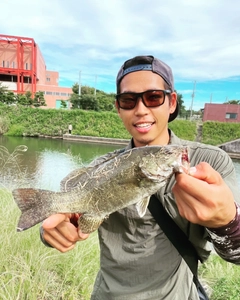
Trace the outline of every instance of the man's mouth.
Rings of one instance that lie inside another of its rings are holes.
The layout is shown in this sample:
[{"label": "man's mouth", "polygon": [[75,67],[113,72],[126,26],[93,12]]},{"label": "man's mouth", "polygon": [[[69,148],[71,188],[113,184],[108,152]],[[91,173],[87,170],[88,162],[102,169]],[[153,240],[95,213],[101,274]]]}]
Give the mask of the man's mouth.
[{"label": "man's mouth", "polygon": [[138,128],[146,128],[144,129],[149,128],[153,125],[153,122],[149,123],[143,123],[135,124],[134,126]]}]

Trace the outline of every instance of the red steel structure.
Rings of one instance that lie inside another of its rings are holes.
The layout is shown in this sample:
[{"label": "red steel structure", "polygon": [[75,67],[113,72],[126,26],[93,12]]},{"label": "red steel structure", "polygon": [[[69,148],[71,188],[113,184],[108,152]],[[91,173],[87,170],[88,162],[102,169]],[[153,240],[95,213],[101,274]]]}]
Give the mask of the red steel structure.
[{"label": "red steel structure", "polygon": [[43,92],[46,103],[48,108],[61,108],[61,101],[66,101],[68,109],[70,106],[69,98],[72,93],[72,88],[59,86],[59,72],[47,70],[44,58],[39,47],[32,38],[7,35],[0,34],[0,83],[10,91],[12,91],[17,94],[24,94],[29,91],[33,97],[36,92]]},{"label": "red steel structure", "polygon": [[[0,34],[0,59],[2,60],[2,64],[0,64],[0,74],[11,75],[13,76],[13,80],[17,83],[17,89],[13,92],[20,93],[25,93],[24,83],[30,85],[30,89],[33,95],[36,91],[37,75],[37,61],[36,63],[37,55],[37,46],[35,42],[32,38],[19,37],[7,35]],[[4,53],[12,53],[12,60],[5,60]]]}]

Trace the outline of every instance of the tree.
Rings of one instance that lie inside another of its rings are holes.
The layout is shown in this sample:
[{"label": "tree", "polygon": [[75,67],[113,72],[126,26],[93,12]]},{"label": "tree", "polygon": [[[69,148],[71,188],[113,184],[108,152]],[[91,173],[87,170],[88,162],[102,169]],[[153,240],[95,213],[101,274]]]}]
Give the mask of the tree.
[{"label": "tree", "polygon": [[81,104],[80,106],[81,100],[81,96],[80,96],[76,93],[72,93],[69,99],[69,100],[71,103],[72,104],[71,107],[73,109],[81,108]]},{"label": "tree", "polygon": [[5,85],[4,87],[0,81],[0,95],[4,94],[9,91],[8,90],[8,89]]},{"label": "tree", "polygon": [[72,86],[72,90],[74,94],[78,94],[79,92],[79,85],[80,84],[76,83]]},{"label": "tree", "polygon": [[[182,94],[178,93],[177,94],[177,99],[179,107],[179,116],[181,117],[185,117],[186,115],[186,110],[185,108]],[[177,92],[176,90],[175,92]]]},{"label": "tree", "polygon": [[28,91],[24,94],[17,94],[16,99],[17,104],[18,104],[29,107],[30,106],[32,106],[33,102],[32,95],[30,91]]},{"label": "tree", "polygon": [[102,111],[113,111],[115,108],[115,104],[114,106],[115,100],[115,94],[108,94],[101,92],[100,91],[97,95],[97,99],[99,104],[99,109]]},{"label": "tree", "polygon": [[67,101],[61,100],[61,103],[60,108],[66,109],[67,107]]},{"label": "tree", "polygon": [[46,106],[46,102],[45,101],[43,92],[39,91],[40,92],[36,92],[34,96],[33,102],[33,106],[35,107]]},{"label": "tree", "polygon": [[222,104],[226,104],[238,104],[236,105],[240,104],[240,100],[229,100],[229,101]]},{"label": "tree", "polygon": [[74,109],[78,108],[86,110],[105,111],[110,111],[114,110],[114,108],[115,94],[111,93],[105,93],[104,91],[98,90],[95,91],[95,88],[87,86],[82,86],[81,89],[81,95],[79,95],[79,84],[75,83],[72,87],[73,94],[70,96],[71,108]]},{"label": "tree", "polygon": [[2,103],[10,105],[16,102],[16,98],[14,93],[11,91],[9,91],[7,87],[2,85],[0,82],[0,102],[2,102]]},{"label": "tree", "polygon": [[85,110],[92,110],[99,111],[99,104],[97,99],[94,95],[88,94],[83,94],[85,95],[81,95],[80,100],[80,107]]}]

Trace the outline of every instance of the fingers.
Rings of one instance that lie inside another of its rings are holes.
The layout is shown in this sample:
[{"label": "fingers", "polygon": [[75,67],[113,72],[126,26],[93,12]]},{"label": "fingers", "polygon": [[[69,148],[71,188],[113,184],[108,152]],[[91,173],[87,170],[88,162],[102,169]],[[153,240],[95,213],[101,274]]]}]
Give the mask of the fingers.
[{"label": "fingers", "polygon": [[213,169],[212,168],[209,164],[205,162],[201,162],[201,163],[194,167],[190,168],[189,175],[204,181],[210,184],[212,183],[216,184],[221,182],[222,180],[223,182],[222,178],[218,172]]},{"label": "fingers", "polygon": [[51,216],[44,221],[42,225],[43,231],[43,237],[45,241],[53,247],[62,252],[67,252],[75,247],[76,242],[87,239],[86,238],[90,235],[86,234],[82,234],[80,230],[69,221],[73,215],[71,214],[56,214]]},{"label": "fingers", "polygon": [[236,209],[233,196],[231,191],[222,178],[219,173],[214,170],[211,166],[206,163],[201,163],[195,167],[190,169],[190,176],[184,173],[180,174],[176,174],[176,183],[173,190],[180,215],[193,223],[196,223],[208,227],[216,228],[227,224],[235,217]]},{"label": "fingers", "polygon": [[55,214],[53,215],[52,215],[46,219],[43,223],[43,228],[47,230],[48,229],[52,229],[56,227],[57,225],[64,221],[70,220],[68,221],[70,221],[71,214]]}]

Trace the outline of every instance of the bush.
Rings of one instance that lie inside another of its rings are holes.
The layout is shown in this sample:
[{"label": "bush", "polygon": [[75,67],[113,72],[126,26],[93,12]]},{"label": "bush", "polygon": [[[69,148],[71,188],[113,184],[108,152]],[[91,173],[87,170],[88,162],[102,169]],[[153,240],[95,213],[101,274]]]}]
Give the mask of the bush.
[{"label": "bush", "polygon": [[240,128],[239,123],[226,123],[218,122],[208,121],[203,123],[202,139],[203,143],[215,145],[219,145],[226,142],[240,138]]},{"label": "bush", "polygon": [[[56,109],[51,109],[29,108],[21,106],[11,106],[1,104],[0,117],[8,121],[8,126],[9,130],[6,134],[10,135],[21,136],[21,135],[30,136],[49,135],[47,136],[60,136],[63,134],[68,132],[68,126],[71,124],[73,128],[72,134],[76,135],[129,139],[130,135],[126,130],[122,122],[117,113],[113,112],[105,112],[87,111],[79,109],[68,110]],[[202,142],[207,144],[218,145],[222,143],[236,139],[240,137],[240,128],[239,123],[237,123],[204,122],[202,130]],[[197,132],[197,122],[193,121],[177,119],[170,123],[169,122],[169,127],[180,138],[192,141],[196,140]]]},{"label": "bush", "polygon": [[6,118],[2,116],[0,116],[0,135],[1,135],[7,132],[8,131],[10,122],[9,122],[8,118]]},{"label": "bush", "polygon": [[24,134],[24,126],[15,124],[11,126],[10,127],[10,128],[8,132],[7,131],[6,135],[11,136],[23,136]]}]

